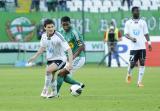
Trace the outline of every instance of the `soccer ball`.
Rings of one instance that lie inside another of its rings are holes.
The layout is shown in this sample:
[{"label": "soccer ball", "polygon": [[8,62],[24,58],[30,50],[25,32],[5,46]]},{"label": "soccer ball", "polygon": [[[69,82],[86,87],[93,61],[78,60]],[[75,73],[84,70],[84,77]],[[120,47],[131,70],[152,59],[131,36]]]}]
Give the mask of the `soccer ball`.
[{"label": "soccer ball", "polygon": [[82,89],[80,85],[74,84],[76,85],[72,85],[70,88],[70,91],[71,95],[76,97],[80,95],[82,93]]}]

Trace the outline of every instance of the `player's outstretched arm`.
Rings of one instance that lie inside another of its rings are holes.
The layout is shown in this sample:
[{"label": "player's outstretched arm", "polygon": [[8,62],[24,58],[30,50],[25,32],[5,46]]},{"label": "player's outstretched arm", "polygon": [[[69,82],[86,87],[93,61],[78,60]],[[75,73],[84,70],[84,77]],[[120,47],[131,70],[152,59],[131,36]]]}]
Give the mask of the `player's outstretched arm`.
[{"label": "player's outstretched arm", "polygon": [[44,52],[45,48],[44,47],[40,47],[39,50],[35,53],[36,54],[32,56],[28,61],[28,63],[30,63],[34,61],[38,56]]}]

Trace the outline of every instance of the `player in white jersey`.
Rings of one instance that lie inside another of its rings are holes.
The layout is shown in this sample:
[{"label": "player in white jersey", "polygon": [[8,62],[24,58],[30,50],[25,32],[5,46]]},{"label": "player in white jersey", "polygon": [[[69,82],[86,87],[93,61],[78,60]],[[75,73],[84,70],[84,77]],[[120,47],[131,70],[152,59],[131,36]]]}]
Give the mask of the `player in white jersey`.
[{"label": "player in white jersey", "polygon": [[143,87],[142,80],[144,74],[145,66],[146,52],[146,48],[145,43],[147,39],[148,43],[148,47],[150,52],[152,50],[151,43],[149,36],[148,28],[146,23],[145,20],[141,19],[139,16],[139,7],[133,7],[132,10],[132,15],[133,17],[126,22],[124,30],[124,33],[127,38],[131,40],[130,60],[130,64],[128,68],[128,73],[126,78],[126,82],[129,83],[131,83],[132,75],[132,70],[137,62],[138,60],[140,64],[139,68],[139,72],[137,84],[138,87]]},{"label": "player in white jersey", "polygon": [[[36,54],[32,57],[30,58],[28,62],[32,62],[41,54],[46,50],[46,54],[47,64],[45,78],[45,82],[43,90],[41,94],[42,97],[46,97],[50,94],[48,94],[49,87],[53,87],[50,85],[54,84],[51,82],[55,82],[54,85],[55,89],[56,87],[56,81],[54,81],[54,75],[56,71],[61,69],[65,66],[67,59],[65,52],[66,50],[68,54],[68,61],[69,63],[66,68],[69,72],[72,68],[72,61],[73,56],[72,51],[67,42],[59,32],[55,31],[54,24],[54,22],[52,20],[48,19],[44,21],[44,28],[46,31],[42,36],[40,43],[40,47]],[[56,92],[56,89],[55,90]]]}]

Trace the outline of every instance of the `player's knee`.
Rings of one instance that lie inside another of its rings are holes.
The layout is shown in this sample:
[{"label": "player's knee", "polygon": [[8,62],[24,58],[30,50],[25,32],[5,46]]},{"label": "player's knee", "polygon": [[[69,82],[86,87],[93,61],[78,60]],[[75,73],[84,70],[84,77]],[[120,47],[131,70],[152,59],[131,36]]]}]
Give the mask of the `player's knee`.
[{"label": "player's knee", "polygon": [[140,63],[141,66],[144,66],[145,65],[145,61],[143,60],[141,60]]},{"label": "player's knee", "polygon": [[46,69],[47,74],[52,74],[53,71],[48,68],[49,69]]},{"label": "player's knee", "polygon": [[69,75],[69,71],[68,71],[65,69],[64,69],[60,71],[58,75],[63,77],[67,75],[68,73]]},{"label": "player's knee", "polygon": [[46,74],[51,74],[53,73],[49,70],[45,71],[48,73]]},{"label": "player's knee", "polygon": [[131,61],[130,66],[131,69],[134,68],[135,64],[136,63],[132,62]]}]

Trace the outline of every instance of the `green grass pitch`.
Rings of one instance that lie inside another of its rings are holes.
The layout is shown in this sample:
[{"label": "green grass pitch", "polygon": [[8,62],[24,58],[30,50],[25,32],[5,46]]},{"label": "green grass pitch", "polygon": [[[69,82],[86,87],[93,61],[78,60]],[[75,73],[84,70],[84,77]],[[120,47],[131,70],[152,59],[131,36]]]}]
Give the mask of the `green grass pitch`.
[{"label": "green grass pitch", "polygon": [[96,65],[85,65],[84,67],[76,72],[73,79],[84,82],[86,86],[82,94],[78,97],[74,97],[69,93],[69,89],[70,85],[66,84],[62,85],[61,94],[60,98],[46,99],[41,98],[40,95],[44,82],[44,75],[45,67],[21,68],[8,67],[4,66],[0,66],[0,111],[160,111],[160,67],[147,67],[145,72],[144,81],[144,88],[139,88],[136,86],[138,69],[136,68],[134,69],[133,82],[129,85],[125,83],[125,79],[127,68],[108,68],[101,66],[100,68]]}]

